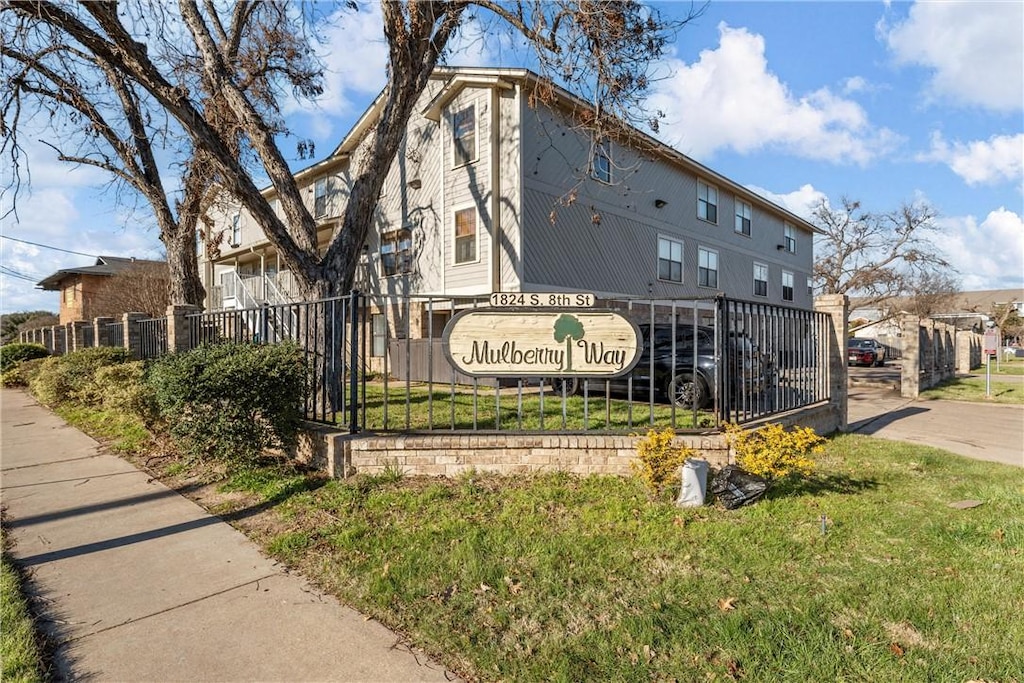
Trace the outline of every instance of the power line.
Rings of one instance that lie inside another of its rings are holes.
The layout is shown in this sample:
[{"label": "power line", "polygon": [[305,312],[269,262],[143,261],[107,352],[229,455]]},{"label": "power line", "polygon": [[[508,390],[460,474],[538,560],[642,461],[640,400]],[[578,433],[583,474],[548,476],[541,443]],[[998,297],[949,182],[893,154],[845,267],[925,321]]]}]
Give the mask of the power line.
[{"label": "power line", "polygon": [[13,271],[3,266],[0,266],[0,275],[4,275],[29,282],[34,283],[36,282],[36,279],[23,275],[15,271]]},{"label": "power line", "polygon": [[0,235],[0,238],[6,239],[34,246],[47,249],[78,255],[87,256],[95,258],[99,257],[94,254],[89,254],[38,243],[8,236],[9,235]]}]

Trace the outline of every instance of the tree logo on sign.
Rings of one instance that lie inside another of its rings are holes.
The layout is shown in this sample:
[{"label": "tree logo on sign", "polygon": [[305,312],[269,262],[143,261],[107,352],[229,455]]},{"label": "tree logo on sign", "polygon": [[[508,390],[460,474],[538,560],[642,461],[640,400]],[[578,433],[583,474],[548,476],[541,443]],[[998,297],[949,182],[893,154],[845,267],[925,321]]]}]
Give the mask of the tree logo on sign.
[{"label": "tree logo on sign", "polygon": [[583,325],[578,318],[570,314],[561,314],[554,323],[554,339],[558,342],[565,342],[566,348],[566,365],[564,369],[567,371],[572,371],[572,342],[581,340],[585,334],[585,330]]}]

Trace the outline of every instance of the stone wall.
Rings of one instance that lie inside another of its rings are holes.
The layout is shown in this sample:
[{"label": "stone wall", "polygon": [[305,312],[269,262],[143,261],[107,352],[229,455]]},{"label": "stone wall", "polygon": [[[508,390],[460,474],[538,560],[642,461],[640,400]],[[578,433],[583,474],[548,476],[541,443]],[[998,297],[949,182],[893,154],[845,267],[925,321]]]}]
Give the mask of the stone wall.
[{"label": "stone wall", "polygon": [[[299,460],[323,469],[332,477],[340,478],[358,474],[375,474],[394,467],[408,474],[455,476],[468,470],[512,474],[558,470],[584,475],[593,474],[627,475],[631,473],[630,463],[636,456],[636,442],[641,437],[620,435],[530,435],[508,434],[360,435],[331,434],[317,427],[311,427],[301,438],[297,456]],[[730,453],[722,435],[677,435],[675,443],[688,446],[716,468],[730,463]]]},{"label": "stone wall", "polygon": [[955,326],[932,319],[922,319],[912,315],[904,315],[902,322],[903,351],[901,377],[901,395],[906,398],[917,398],[921,390],[934,386],[946,380],[955,377],[957,366],[957,358],[955,341],[957,332]]}]

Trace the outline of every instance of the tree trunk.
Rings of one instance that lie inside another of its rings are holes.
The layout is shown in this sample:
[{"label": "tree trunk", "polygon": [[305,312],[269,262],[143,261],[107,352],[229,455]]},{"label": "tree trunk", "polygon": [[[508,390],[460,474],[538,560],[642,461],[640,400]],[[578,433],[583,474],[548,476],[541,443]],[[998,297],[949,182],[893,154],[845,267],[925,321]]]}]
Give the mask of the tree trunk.
[{"label": "tree trunk", "polygon": [[178,225],[174,231],[165,232],[162,236],[166,251],[169,276],[169,303],[173,305],[186,304],[204,308],[205,292],[199,273],[197,253],[195,241],[195,229],[190,229]]}]

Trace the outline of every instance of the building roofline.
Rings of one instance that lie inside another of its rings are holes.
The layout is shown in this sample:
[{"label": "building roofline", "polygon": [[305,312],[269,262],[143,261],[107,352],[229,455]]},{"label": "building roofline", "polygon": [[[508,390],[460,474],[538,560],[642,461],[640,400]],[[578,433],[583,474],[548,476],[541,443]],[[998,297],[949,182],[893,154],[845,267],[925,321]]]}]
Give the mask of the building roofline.
[{"label": "building roofline", "polygon": [[59,270],[36,283],[36,288],[46,291],[57,291],[60,287],[60,282],[70,275],[81,275],[112,276],[120,273],[129,267],[135,265],[156,265],[161,264],[166,265],[166,261],[158,260],[140,259],[133,257],[98,256],[94,265],[69,268]]},{"label": "building roofline", "polygon": [[[553,89],[559,104],[576,108],[593,109],[592,105],[561,86],[528,69],[495,67],[444,67],[436,67],[430,79],[446,79],[446,83],[422,112],[425,117],[437,121],[442,108],[466,86],[477,83],[491,87],[507,87],[507,80],[516,80],[534,87],[541,86]],[[625,124],[622,131],[627,137],[635,139],[661,157],[713,182],[716,186],[728,188],[732,193],[770,209],[784,219],[813,234],[823,234],[822,230],[793,212],[697,161],[630,124]],[[380,92],[330,156],[344,156],[346,160],[376,121],[383,103],[384,91]]]}]

